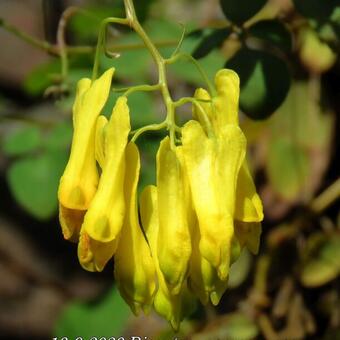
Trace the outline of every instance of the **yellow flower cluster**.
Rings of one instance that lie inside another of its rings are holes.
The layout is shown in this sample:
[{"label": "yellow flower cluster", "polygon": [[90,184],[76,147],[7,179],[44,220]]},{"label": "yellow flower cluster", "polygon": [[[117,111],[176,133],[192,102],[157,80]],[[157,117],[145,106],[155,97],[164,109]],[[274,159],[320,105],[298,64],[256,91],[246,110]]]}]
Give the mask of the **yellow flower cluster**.
[{"label": "yellow flower cluster", "polygon": [[78,255],[81,265],[88,271],[101,271],[109,260],[114,256],[115,262],[115,279],[123,297],[136,314],[142,309],[147,313],[152,306],[177,329],[181,320],[194,304],[197,296],[205,305],[210,300],[214,305],[218,304],[227,287],[229,267],[238,257],[243,246],[247,246],[252,252],[257,253],[263,215],[261,201],[257,193],[246,163],[246,139],[238,124],[239,78],[233,71],[222,69],[215,76],[216,95],[212,97],[203,89],[198,89],[195,94],[193,113],[194,120],[190,120],[181,128],[181,142],[173,146],[168,136],[162,140],[157,155],[157,185],[147,186],[140,195],[139,205],[137,198],[137,187],[140,169],[140,158],[137,145],[129,140],[130,126],[129,109],[126,96],[119,97],[108,120],[100,114],[108,98],[114,69],[108,69],[98,80],[83,79],[79,81],[73,111],[74,134],[69,162],[61,179],[58,193],[60,205],[60,220],[64,238],[78,242]]}]

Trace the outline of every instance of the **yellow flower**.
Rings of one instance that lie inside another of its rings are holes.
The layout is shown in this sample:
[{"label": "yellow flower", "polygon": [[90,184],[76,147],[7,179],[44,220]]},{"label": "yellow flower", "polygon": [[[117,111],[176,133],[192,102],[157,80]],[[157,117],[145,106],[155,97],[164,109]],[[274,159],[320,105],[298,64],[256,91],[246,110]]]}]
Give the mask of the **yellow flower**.
[{"label": "yellow flower", "polygon": [[[213,104],[207,103],[202,103],[203,108],[212,124],[214,132],[217,136],[221,133],[221,129],[228,125],[239,126],[238,115],[239,85],[239,79],[237,74],[231,70],[223,69],[218,71],[215,77],[215,84],[217,91],[217,96],[211,99],[209,93],[203,89],[198,89],[195,94],[195,98],[202,100],[211,100]],[[258,224],[263,218],[263,211],[261,199],[257,193],[255,186],[249,171],[246,159],[242,163],[237,179],[236,192],[236,201],[234,219],[237,220],[236,227],[242,224],[240,222],[252,222],[247,228],[254,228],[256,232],[252,235],[260,235],[259,231],[261,228]],[[199,118],[196,108],[194,108],[194,115]],[[240,228],[241,232],[246,228]]]},{"label": "yellow flower", "polygon": [[115,277],[122,296],[129,305],[134,313],[138,314],[141,308],[147,313],[151,308],[156,287],[156,279],[155,266],[152,258],[150,249],[139,224],[137,202],[136,194],[140,168],[140,161],[138,149],[134,143],[130,142],[127,147],[126,154],[126,171],[124,187],[126,204],[126,213],[119,243],[115,257]]},{"label": "yellow flower", "polygon": [[170,291],[175,295],[179,292],[186,277],[191,251],[191,238],[188,221],[184,180],[184,172],[175,150],[171,150],[169,137],[165,137],[161,142],[157,155],[157,183],[158,203],[159,225],[158,239],[159,245],[157,254],[160,268],[169,287]]},{"label": "yellow flower", "polygon": [[227,288],[228,282],[227,280],[221,280],[218,275],[216,268],[211,265],[201,254],[199,248],[199,244],[201,237],[198,227],[193,235],[193,250],[190,267],[189,278],[189,286],[192,291],[198,296],[202,304],[206,305],[210,299],[213,305],[217,305],[221,298]]},{"label": "yellow flower", "polygon": [[125,211],[124,185],[125,163],[125,152],[130,126],[129,110],[126,97],[120,97],[117,101],[109,121],[105,127],[105,120],[102,119],[102,123],[98,120],[99,129],[105,129],[105,133],[103,137],[103,149],[104,159],[101,160],[102,166],[102,170],[98,186],[97,191],[84,217],[78,249],[78,254],[81,265],[86,269],[90,271],[101,271],[107,262],[115,252],[123,223]]},{"label": "yellow flower", "polygon": [[85,77],[78,82],[76,97],[73,107],[73,120],[74,132],[69,161],[61,178],[58,193],[59,204],[60,208],[59,213],[60,221],[65,239],[77,240],[84,215],[97,189],[98,181],[98,175],[96,166],[94,146],[96,120],[104,106],[109,94],[114,69],[110,68],[101,77],[93,82]]},{"label": "yellow flower", "polygon": [[[236,73],[230,70],[224,69],[217,72],[215,79],[217,94],[213,99],[205,89],[196,89],[195,96],[204,112],[204,118],[201,111],[194,105],[193,115],[201,124],[192,121],[187,123],[183,129],[182,136],[183,148],[185,152],[186,167],[189,175],[195,210],[198,218],[199,232],[194,233],[193,250],[190,274],[190,284],[192,288],[205,304],[209,298],[216,305],[227,286],[226,281],[230,264],[237,259],[241,246],[247,245],[254,251],[258,250],[259,237],[261,229],[259,223],[263,218],[262,204],[248,169],[245,157],[246,140],[238,125],[239,78]],[[209,126],[205,123],[208,118]]]},{"label": "yellow flower", "polygon": [[208,138],[200,124],[195,121],[189,121],[182,130],[183,151],[192,194],[193,205],[197,216],[200,233],[199,249],[203,257],[215,268],[221,280],[226,280],[230,264],[230,254],[231,244],[234,233],[234,227],[233,223],[236,197],[236,186],[237,176],[245,155],[246,141],[242,132],[238,126],[227,124],[215,138]]},{"label": "yellow flower", "polygon": [[[180,323],[186,315],[187,315],[195,308],[195,299],[188,289],[185,282],[177,294],[171,292],[160,268],[158,257],[158,249],[164,246],[164,244],[159,242],[159,234],[160,230],[158,208],[158,194],[157,189],[154,185],[149,185],[142,192],[140,200],[140,212],[142,224],[150,246],[153,260],[155,265],[158,283],[158,288],[154,300],[154,307],[157,313],[158,313],[170,322],[171,326],[177,331]],[[174,245],[171,241],[166,243]]]}]

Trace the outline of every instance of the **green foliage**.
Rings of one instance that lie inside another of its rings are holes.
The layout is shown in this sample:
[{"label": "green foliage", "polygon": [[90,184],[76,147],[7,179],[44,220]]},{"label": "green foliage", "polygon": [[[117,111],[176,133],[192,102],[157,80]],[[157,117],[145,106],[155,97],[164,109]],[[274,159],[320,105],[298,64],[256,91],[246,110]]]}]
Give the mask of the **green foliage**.
[{"label": "green foliage", "polygon": [[59,184],[59,180],[65,167],[68,155],[67,151],[69,147],[72,135],[72,130],[70,124],[64,122],[56,125],[44,137],[40,128],[34,127],[27,127],[8,135],[4,147],[4,151],[10,156],[20,156],[11,163],[7,172],[7,180],[12,194],[18,203],[29,213],[39,219],[45,219],[49,218],[56,213],[57,207],[57,189]]},{"label": "green foliage", "polygon": [[115,1],[115,3],[109,1],[105,4],[99,2],[96,4],[91,4],[84,9],[84,10],[77,13],[73,16],[70,19],[68,26],[71,31],[77,40],[81,42],[90,42],[88,41],[96,42],[100,24],[100,22],[104,19],[109,16],[115,16],[119,17],[124,15],[124,9],[122,5],[122,1]]},{"label": "green foliage", "polygon": [[316,233],[311,235],[307,241],[306,251],[304,255],[305,259],[302,265],[301,276],[300,278],[303,285],[307,287],[318,287],[327,283],[336,278],[340,273],[340,264],[339,260],[340,256],[340,234],[333,234],[327,237],[325,234]]},{"label": "green foliage", "polygon": [[225,64],[225,67],[235,70],[238,74],[240,78],[241,93],[240,98],[240,107],[248,116],[254,119],[262,119],[266,118],[276,110],[279,105],[283,102],[288,92],[290,84],[290,76],[288,68],[284,61],[273,55],[265,52],[243,48]]},{"label": "green foliage", "polygon": [[88,304],[81,302],[75,302],[69,305],[58,320],[53,334],[59,338],[66,336],[70,339],[74,339],[80,336],[85,339],[89,339],[93,337],[104,337],[108,338],[113,336],[118,337],[122,335],[128,319],[131,315],[129,307],[121,297],[118,291],[114,288],[96,304]]},{"label": "green foliage", "polygon": [[231,32],[231,28],[224,28],[220,29],[216,29],[202,39],[198,46],[195,49],[192,54],[194,58],[200,59],[206,56],[213,50],[220,47],[227,38]]},{"label": "green foliage", "polygon": [[299,13],[308,18],[320,20],[327,20],[335,9],[335,8],[340,6],[338,0],[330,0],[326,1],[320,0],[307,0],[309,1],[301,0],[293,0],[295,7]]},{"label": "green foliage", "polygon": [[57,189],[60,177],[64,169],[67,159],[67,153],[60,151],[47,152],[40,155],[26,156],[13,162],[8,170],[7,177],[11,191],[18,203],[32,215],[39,219],[45,219],[50,217],[56,212],[57,206]]},{"label": "green foliage", "polygon": [[32,71],[26,78],[23,84],[23,88],[29,95],[33,96],[37,96],[42,94],[47,88],[49,86],[53,83],[53,77],[60,73],[60,62],[58,59],[54,59],[39,66]]},{"label": "green foliage", "polygon": [[267,170],[270,181],[274,189],[284,197],[288,199],[294,199],[304,185],[309,174],[309,160],[303,149],[302,149],[292,141],[281,139],[276,139],[269,144],[268,165]]},{"label": "green foliage", "polygon": [[[193,85],[204,86],[203,80],[201,76],[198,72],[196,67],[192,64],[186,60],[180,60],[174,64],[169,66],[169,70],[173,72],[178,78],[187,82]],[[223,67],[224,59],[223,55],[217,50],[212,50],[209,54],[202,58],[198,61],[210,79],[213,79],[217,71]],[[190,35],[184,39],[182,46],[181,51],[190,54],[192,54],[198,44],[199,36],[194,35]]]},{"label": "green foliage", "polygon": [[256,338],[259,332],[256,324],[246,316],[241,313],[232,313],[224,316],[219,322],[208,328],[201,333],[195,335],[194,340],[204,340],[227,339],[251,340]]},{"label": "green foliage", "polygon": [[270,135],[270,139],[268,143],[268,151],[266,168],[271,186],[275,191],[283,197],[289,200],[295,200],[302,192],[308,196],[312,194],[317,184],[315,180],[315,173],[319,173],[319,165],[325,163],[328,152],[333,122],[332,115],[328,112],[323,112],[317,98],[311,97],[310,88],[306,82],[294,82],[286,99],[281,107],[270,120],[268,128]]},{"label": "green foliage", "polygon": [[2,150],[6,155],[10,156],[14,156],[23,154],[31,151],[36,149],[40,144],[42,140],[41,132],[39,128],[35,126],[29,125],[28,126],[24,126],[15,130],[8,134],[2,144]]},{"label": "green foliage", "polygon": [[220,0],[221,6],[226,18],[235,23],[240,25],[252,17],[266,4],[266,0]]},{"label": "green foliage", "polygon": [[249,35],[258,38],[275,46],[279,48],[283,51],[287,53],[292,52],[292,38],[291,34],[284,24],[278,20],[266,20],[260,21],[254,24],[250,27],[248,31]]}]

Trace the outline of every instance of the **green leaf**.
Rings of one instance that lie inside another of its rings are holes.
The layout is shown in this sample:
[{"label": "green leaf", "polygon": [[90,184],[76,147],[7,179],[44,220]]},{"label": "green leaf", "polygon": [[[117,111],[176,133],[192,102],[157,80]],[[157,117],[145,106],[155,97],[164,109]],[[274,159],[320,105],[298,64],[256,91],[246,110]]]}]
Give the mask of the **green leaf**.
[{"label": "green leaf", "polygon": [[4,153],[9,156],[15,156],[23,154],[37,149],[42,139],[41,132],[39,128],[35,126],[25,126],[10,132],[4,140],[2,147]]},{"label": "green leaf", "polygon": [[[133,130],[146,125],[154,123],[158,119],[156,116],[153,102],[151,93],[140,91],[142,92],[135,92],[129,95],[128,96],[128,104],[130,112],[130,117],[132,129]],[[115,92],[111,94],[103,110],[103,114],[108,118],[111,116],[112,110],[115,105],[117,98],[122,94]]]},{"label": "green leaf", "polygon": [[193,57],[197,59],[203,58],[207,55],[213,50],[222,46],[223,43],[227,38],[231,32],[231,28],[223,28],[221,29],[217,29],[213,30],[210,34],[203,38],[199,44],[195,49],[193,53]]},{"label": "green leaf", "polygon": [[274,190],[286,199],[294,199],[304,186],[309,174],[309,160],[305,151],[296,144],[283,138],[278,138],[271,141],[269,145],[269,151],[267,165],[267,171],[270,182]]},{"label": "green leaf", "polygon": [[124,11],[123,4],[116,1],[115,5],[113,6],[109,4],[98,3],[98,2],[86,7],[82,12],[80,11],[71,17],[68,23],[68,27],[72,33],[78,43],[83,42],[95,41],[97,38],[99,30],[100,22],[104,19],[110,16],[117,17],[124,15]]},{"label": "green leaf", "polygon": [[60,63],[59,59],[57,59],[40,65],[31,72],[26,78],[23,84],[23,88],[29,95],[33,96],[37,96],[41,95],[46,89],[49,86],[53,83],[53,75],[60,73]]},{"label": "green leaf", "polygon": [[58,338],[65,336],[70,339],[74,339],[80,337],[87,339],[94,337],[100,338],[103,337],[118,337],[122,335],[128,319],[131,315],[129,307],[120,296],[117,290],[114,288],[101,300],[95,304],[91,303],[91,304],[76,302],[69,305],[65,310],[57,322],[54,333]]},{"label": "green leaf", "polygon": [[135,8],[137,16],[139,21],[142,22],[146,19],[151,5],[156,1],[154,0],[139,0],[135,2]]},{"label": "green leaf", "polygon": [[267,0],[220,0],[221,7],[227,19],[239,25],[243,23],[252,17],[266,4]]},{"label": "green leaf", "polygon": [[155,112],[152,98],[152,94],[144,92],[136,92],[129,95],[128,100],[130,111],[132,127],[134,129],[136,129],[146,125],[154,123],[157,118]]},{"label": "green leaf", "polygon": [[53,127],[53,128],[49,133],[46,140],[45,144],[47,148],[51,150],[55,150],[62,149],[67,150],[71,144],[73,131],[71,123],[69,121],[65,121],[65,122],[60,123]]},{"label": "green leaf", "polygon": [[234,339],[241,340],[251,340],[257,338],[259,331],[257,326],[255,322],[250,319],[246,316],[240,313],[231,313],[216,318],[215,322],[212,323],[201,332],[195,334],[194,339],[197,340]]},{"label": "green leaf", "polygon": [[233,313],[230,317],[226,326],[226,338],[229,339],[250,340],[255,338],[258,334],[258,329],[255,323],[243,314],[237,313]]},{"label": "green leaf", "polygon": [[21,206],[28,212],[37,218],[42,219],[46,219],[50,217],[56,212],[57,206],[57,192],[58,184],[67,160],[67,153],[63,150],[43,154],[36,156],[24,157],[12,163],[7,172],[7,178],[11,192],[14,197]]},{"label": "green leaf", "polygon": [[336,7],[339,7],[339,4],[338,0],[326,0],[328,1],[320,0],[293,0],[296,10],[302,15],[306,17],[323,21],[328,19],[332,14]]},{"label": "green leaf", "polygon": [[250,118],[257,119],[262,119],[266,118],[274,112],[283,102],[288,92],[290,85],[290,76],[288,68],[284,61],[273,55],[266,52],[252,50],[243,48],[225,64],[225,67],[235,70],[239,75],[241,84],[240,107]]},{"label": "green leaf", "polygon": [[276,113],[269,119],[267,128],[270,138],[267,142],[269,152],[266,164],[267,170],[273,189],[283,197],[289,200],[294,200],[305,197],[313,197],[315,191],[318,187],[325,170],[328,168],[329,156],[334,126],[334,114],[320,106],[319,98],[311,89],[309,84],[301,81],[297,82],[293,82],[286,100]]},{"label": "green leaf", "polygon": [[279,48],[286,53],[291,52],[292,48],[292,39],[291,34],[284,24],[278,20],[264,20],[256,23],[250,27],[248,31],[249,35],[258,38],[267,42]]},{"label": "green leaf", "polygon": [[303,285],[307,287],[318,287],[327,283],[335,279],[340,273],[340,265],[339,261],[340,255],[340,235],[334,235],[325,241],[321,245],[317,245],[319,249],[311,249],[310,253],[302,267],[301,276],[300,278]]}]

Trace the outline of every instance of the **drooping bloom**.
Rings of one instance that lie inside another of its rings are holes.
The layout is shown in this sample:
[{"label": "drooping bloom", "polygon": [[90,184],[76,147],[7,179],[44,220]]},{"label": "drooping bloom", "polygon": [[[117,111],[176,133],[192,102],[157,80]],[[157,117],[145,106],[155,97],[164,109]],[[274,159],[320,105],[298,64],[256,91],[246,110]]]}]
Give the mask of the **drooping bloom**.
[{"label": "drooping bloom", "polygon": [[[179,325],[183,318],[193,310],[195,305],[195,299],[188,289],[185,281],[182,285],[179,291],[175,294],[170,290],[163,273],[160,268],[158,254],[158,249],[164,246],[164,243],[160,242],[159,234],[160,230],[158,208],[159,210],[157,186],[149,185],[142,192],[140,200],[140,211],[142,224],[148,240],[156,270],[158,285],[154,300],[154,307],[157,313],[158,313],[171,323],[170,324],[176,331],[179,327]],[[168,240],[167,243],[173,246],[175,241]]]},{"label": "drooping bloom", "polygon": [[97,189],[99,179],[96,165],[94,144],[96,120],[105,104],[109,94],[114,69],[110,68],[100,78],[92,82],[90,79],[84,78],[78,81],[76,97],[73,107],[73,122],[74,132],[69,161],[61,178],[58,192],[59,206],[59,214],[63,235],[67,239],[77,240],[84,215],[90,204]]},{"label": "drooping bloom", "polygon": [[217,95],[211,98],[208,92],[203,89],[198,89],[194,97],[200,101],[200,109],[195,106],[192,114],[199,122],[190,122],[183,128],[182,139],[187,169],[190,179],[194,205],[198,220],[198,227],[193,238],[193,251],[190,268],[189,283],[192,290],[199,296],[201,301],[206,304],[209,299],[216,306],[227,287],[228,268],[233,261],[237,259],[241,247],[245,245],[254,253],[258,250],[259,239],[261,228],[260,222],[263,218],[262,203],[257,193],[245,159],[246,140],[238,125],[239,80],[237,74],[230,70],[221,70],[216,74],[215,81]]},{"label": "drooping bloom", "polygon": [[181,130],[181,138],[172,141],[168,136],[161,141],[157,155],[157,186],[149,185],[142,192],[138,211],[137,192],[140,170],[140,157],[138,149],[134,142],[129,142],[130,124],[129,109],[126,96],[119,97],[109,120],[100,114],[108,96],[113,70],[109,70],[93,83],[87,79],[80,80],[74,108],[74,136],[70,159],[60,183],[59,193],[60,207],[60,218],[65,238],[78,240],[78,258],[84,269],[91,271],[101,271],[111,258],[115,257],[115,277],[120,293],[136,315],[142,310],[148,314],[151,306],[177,330],[181,321],[193,310],[197,296],[204,305],[211,301],[214,305],[218,304],[228,285],[229,266],[238,258],[242,247],[247,246],[254,254],[258,251],[263,215],[261,200],[258,195],[246,161],[246,139],[238,123],[239,78],[232,70],[220,70],[215,77],[216,95],[212,97],[205,89],[198,89],[195,93],[196,103],[193,110],[193,120],[187,122]]},{"label": "drooping bloom", "polygon": [[234,233],[234,227],[233,223],[236,197],[236,186],[237,176],[245,156],[246,140],[239,127],[232,125],[226,125],[219,135],[214,138],[207,137],[201,125],[195,121],[190,121],[184,127],[182,133],[183,150],[191,188],[193,203],[197,217],[201,236],[199,248],[202,255],[217,271],[219,277],[223,280],[227,279],[230,262],[230,254],[231,244]]},{"label": "drooping bloom", "polygon": [[184,172],[175,150],[171,150],[169,137],[165,137],[161,142],[157,155],[157,194],[159,222],[158,241],[159,245],[157,253],[160,268],[168,285],[170,290],[175,294],[179,292],[186,277],[191,251],[191,238],[188,220],[184,179]]},{"label": "drooping bloom", "polygon": [[[102,154],[102,170],[98,186],[97,191],[85,215],[83,224],[81,229],[80,238],[78,249],[78,254],[81,265],[86,269],[92,271],[101,271],[107,262],[113,255],[116,251],[125,213],[124,181],[125,173],[125,155],[130,125],[129,110],[126,97],[119,97],[113,109],[111,118],[105,127],[105,119],[98,120],[97,131],[106,130],[102,139],[102,150],[96,153]],[[97,136],[97,143],[100,143],[100,134],[98,131]],[[97,150],[101,149],[98,145]]]},{"label": "drooping bloom", "polygon": [[139,177],[140,165],[139,153],[136,145],[131,141],[126,148],[126,171],[124,185],[124,189],[126,205],[126,212],[117,250],[115,257],[115,277],[122,296],[129,305],[134,313],[138,314],[141,308],[147,313],[151,308],[156,287],[156,277],[154,261],[151,256],[151,251],[139,224],[137,201],[137,186]]}]

